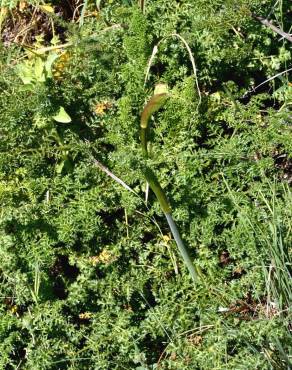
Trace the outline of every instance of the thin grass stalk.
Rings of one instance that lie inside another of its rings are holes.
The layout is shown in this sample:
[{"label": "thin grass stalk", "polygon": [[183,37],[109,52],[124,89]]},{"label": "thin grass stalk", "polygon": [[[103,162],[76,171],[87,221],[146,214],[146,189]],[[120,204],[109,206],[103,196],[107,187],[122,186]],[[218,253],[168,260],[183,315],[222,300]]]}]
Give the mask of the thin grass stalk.
[{"label": "thin grass stalk", "polygon": [[79,27],[81,28],[83,26],[85,13],[87,8],[88,2],[88,0],[85,0],[83,4],[83,5],[79,21]]},{"label": "thin grass stalk", "polygon": [[[276,201],[275,186],[270,183],[270,188],[272,195],[272,199],[268,200],[260,190],[259,193],[271,216],[271,220],[269,223],[270,232],[267,233],[260,223],[255,223],[248,217],[242,214],[241,208],[234,196],[224,176],[222,175],[223,180],[230,196],[242,220],[247,232],[253,231],[253,233],[259,237],[262,243],[267,249],[269,254],[269,258],[271,262],[268,271],[263,262],[263,269],[266,279],[266,289],[269,300],[270,301],[276,302],[279,312],[284,312],[291,307],[292,296],[291,273],[291,266],[292,266],[288,248],[288,244],[283,237],[281,229],[281,222],[278,217],[276,211]],[[285,197],[290,205],[290,194],[284,187]],[[287,231],[287,237],[289,232]]]}]

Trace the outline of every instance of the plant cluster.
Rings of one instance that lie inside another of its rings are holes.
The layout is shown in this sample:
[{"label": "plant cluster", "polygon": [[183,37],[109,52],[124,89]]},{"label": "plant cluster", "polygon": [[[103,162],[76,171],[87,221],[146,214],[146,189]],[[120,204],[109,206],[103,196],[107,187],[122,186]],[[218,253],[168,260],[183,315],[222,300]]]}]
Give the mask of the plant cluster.
[{"label": "plant cluster", "polygon": [[[0,17],[1,42],[0,47],[0,283],[0,368],[29,370],[86,369],[186,370],[191,369],[288,369],[291,365],[291,259],[288,252],[291,247],[291,116],[292,86],[285,71],[291,68],[290,42],[256,20],[253,16],[267,17],[289,34],[290,1],[250,0],[146,1],[120,1],[73,2],[68,9],[62,2],[54,1],[49,5],[33,1],[2,1]],[[155,173],[172,207],[173,215],[200,278],[194,284],[181,258],[155,195],[148,188],[142,169],[145,162]],[[143,157],[140,141],[140,116],[157,83],[166,83],[169,88],[168,98],[161,109],[151,116],[151,130],[147,135],[149,158]],[[12,20],[21,18],[26,26],[30,15],[43,20],[42,27],[31,28],[26,38]]]}]

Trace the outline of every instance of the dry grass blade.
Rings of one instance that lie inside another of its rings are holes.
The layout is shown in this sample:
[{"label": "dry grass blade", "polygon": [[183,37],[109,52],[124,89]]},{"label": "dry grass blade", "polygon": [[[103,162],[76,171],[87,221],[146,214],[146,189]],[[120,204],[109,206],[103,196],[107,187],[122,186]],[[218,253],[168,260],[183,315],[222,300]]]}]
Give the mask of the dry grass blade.
[{"label": "dry grass blade", "polygon": [[193,73],[195,82],[199,97],[199,101],[198,108],[201,103],[202,95],[199,86],[197,74],[197,70],[195,60],[190,47],[186,40],[179,34],[177,33],[173,33],[169,35],[162,38],[153,48],[151,56],[147,64],[147,66],[144,83],[145,85],[150,74],[150,70],[156,55],[158,53],[158,49],[160,44],[167,39],[171,37],[175,37],[179,39],[183,44],[187,51],[192,65]]},{"label": "dry grass blade", "polygon": [[36,49],[29,45],[24,45],[25,48],[30,49],[28,50],[36,54],[42,54],[49,51],[55,51],[53,50],[64,49],[70,47],[72,47],[74,44],[71,42],[67,42],[67,43],[45,47],[40,48]]},{"label": "dry grass blade", "polygon": [[292,71],[292,68],[290,68],[284,71],[280,72],[277,74],[269,78],[261,83],[255,87],[254,87],[252,91],[254,91],[260,87],[261,86],[265,84],[282,75],[291,71]]},{"label": "dry grass blade", "polygon": [[153,47],[152,53],[150,58],[147,64],[147,67],[145,75],[144,84],[145,86],[148,79],[151,67],[155,57],[158,52],[158,47],[161,41],[158,44]]},{"label": "dry grass blade", "polygon": [[191,50],[188,44],[184,38],[180,35],[176,33],[174,33],[170,36],[174,36],[178,38],[182,41],[188,52],[190,60],[192,65],[194,76],[195,81],[198,92],[199,98],[199,106],[201,102],[201,93],[198,82],[197,74],[197,70],[194,58]]},{"label": "dry grass blade", "polygon": [[[138,193],[137,193],[122,180],[114,174],[105,166],[97,160],[95,159],[93,159],[93,163],[101,170],[127,190],[129,191],[139,198],[141,202],[145,205],[146,208],[149,212],[149,209],[146,202],[142,199]],[[162,237],[163,235],[162,230],[154,217],[150,217],[146,216],[148,218],[153,222],[158,229]],[[139,214],[145,217],[145,214],[141,213],[143,212],[135,211]]]},{"label": "dry grass blade", "polygon": [[114,174],[105,166],[98,161],[99,160],[94,159],[93,161],[95,165],[109,176],[118,183],[122,186],[127,190],[131,192],[140,198],[140,196],[130,187],[122,180]]}]

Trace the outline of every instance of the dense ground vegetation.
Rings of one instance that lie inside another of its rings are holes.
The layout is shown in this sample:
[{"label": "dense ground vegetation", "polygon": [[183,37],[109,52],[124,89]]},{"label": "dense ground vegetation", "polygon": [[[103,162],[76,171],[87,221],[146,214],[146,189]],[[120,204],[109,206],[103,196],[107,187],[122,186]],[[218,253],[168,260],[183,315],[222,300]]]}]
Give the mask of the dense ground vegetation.
[{"label": "dense ground vegetation", "polygon": [[[1,1],[0,18],[1,39],[0,46],[0,201],[0,369],[56,370],[61,369],[176,369],[287,369],[291,367],[291,258],[291,180],[291,117],[292,87],[286,71],[291,68],[291,43],[254,17],[264,17],[289,35],[291,25],[292,7],[288,0],[192,0],[106,1],[54,1],[50,5],[35,1]],[[181,259],[155,196],[150,191],[148,202],[144,203],[146,184],[141,171],[142,155],[139,140],[139,123],[141,111],[158,82],[168,83],[171,95],[162,109],[152,118],[151,157],[148,162],[155,171],[172,204],[174,217],[195,264],[200,270],[200,279],[194,284]],[[133,193],[116,181],[113,174],[132,188]],[[194,58],[196,70],[190,57],[190,51]],[[111,172],[106,173],[101,165],[106,166]]]}]

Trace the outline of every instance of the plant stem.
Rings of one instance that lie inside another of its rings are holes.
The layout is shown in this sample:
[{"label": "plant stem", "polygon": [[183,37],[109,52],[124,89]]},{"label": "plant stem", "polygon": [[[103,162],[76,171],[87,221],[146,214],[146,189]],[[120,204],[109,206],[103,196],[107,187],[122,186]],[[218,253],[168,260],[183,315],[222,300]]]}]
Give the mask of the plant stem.
[{"label": "plant stem", "polygon": [[194,282],[198,281],[197,280],[197,273],[195,268],[191,260],[188,252],[180,236],[180,234],[177,227],[175,222],[172,217],[173,216],[169,213],[164,213],[172,233],[180,252],[187,267],[189,271]]},{"label": "plant stem", "polygon": [[187,249],[184,244],[181,238],[177,227],[175,222],[172,217],[171,212],[171,208],[168,200],[165,193],[162,188],[154,173],[150,168],[146,167],[143,172],[148,183],[150,187],[155,194],[160,204],[161,208],[164,213],[168,223],[173,236],[175,240],[179,250],[194,282],[196,282],[197,278],[197,272],[192,262]]},{"label": "plant stem", "polygon": [[171,208],[168,200],[165,193],[161,187],[161,186],[154,173],[149,167],[145,167],[143,171],[145,177],[150,187],[155,194],[160,204],[161,208],[164,213],[171,213]]},{"label": "plant stem", "polygon": [[[184,244],[181,238],[177,227],[171,215],[171,207],[166,195],[154,173],[148,166],[144,166],[142,171],[151,189],[154,193],[168,222],[170,228],[179,250],[194,282],[197,282],[197,272],[192,262],[187,249]],[[141,115],[141,128],[140,135],[142,151],[144,158],[149,158],[147,146],[148,142],[149,119],[153,113],[160,109],[160,108],[165,102],[168,96],[167,91],[167,86],[164,84],[158,84],[154,90],[154,94],[147,103]]]}]

